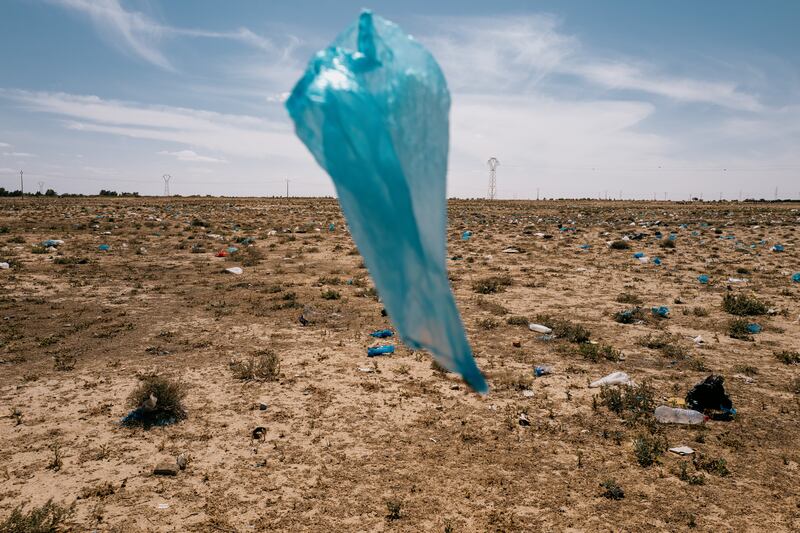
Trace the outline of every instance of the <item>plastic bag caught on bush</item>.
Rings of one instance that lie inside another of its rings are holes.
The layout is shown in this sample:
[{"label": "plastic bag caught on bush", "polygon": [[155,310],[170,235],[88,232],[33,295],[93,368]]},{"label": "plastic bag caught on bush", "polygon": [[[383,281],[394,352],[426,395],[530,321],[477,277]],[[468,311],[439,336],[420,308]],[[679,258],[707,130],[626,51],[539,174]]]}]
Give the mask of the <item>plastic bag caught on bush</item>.
[{"label": "plastic bag caught on bush", "polygon": [[356,24],[344,31],[329,47],[315,54],[286,104],[297,134],[332,178],[353,237],[370,272],[391,319],[404,342],[414,349],[427,348],[442,366],[460,374],[475,391],[485,392],[489,389],[475,362],[449,285],[446,268],[446,175],[449,134],[450,98],[443,73],[429,51],[393,23],[364,11]]}]

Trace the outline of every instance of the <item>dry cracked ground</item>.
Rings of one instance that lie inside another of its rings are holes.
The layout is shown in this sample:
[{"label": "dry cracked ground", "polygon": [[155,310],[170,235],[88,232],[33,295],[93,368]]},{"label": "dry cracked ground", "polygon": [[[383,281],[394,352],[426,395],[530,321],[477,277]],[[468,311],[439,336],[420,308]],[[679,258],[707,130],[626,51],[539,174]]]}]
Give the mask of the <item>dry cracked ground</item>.
[{"label": "dry cracked ground", "polygon": [[[523,202],[452,201],[449,206],[448,265],[451,280],[476,358],[493,389],[483,398],[394,338],[376,342],[368,333],[391,326],[334,199],[60,198],[0,203],[0,260],[9,263],[0,280],[0,531],[26,531],[47,501],[55,531],[791,531],[800,530],[800,354],[800,284],[791,279],[800,269],[800,205],[787,203]],[[737,412],[734,421],[710,420],[699,428],[658,424],[651,415],[654,406],[678,402],[694,384],[711,374],[722,375]],[[146,375],[159,375],[182,385],[187,418],[174,424],[144,429],[119,424],[132,407],[127,398]],[[589,388],[588,383],[619,369],[632,376],[634,387]],[[272,353],[270,368],[249,380],[230,363],[257,361]],[[181,456],[187,463],[173,475],[154,475],[154,466]],[[399,346],[394,355],[367,358],[367,347],[388,342]],[[554,327],[551,337],[529,330],[529,321]],[[696,453],[683,458],[663,448],[689,445]],[[535,365],[552,367],[549,375],[534,377]],[[670,309],[665,319],[650,312],[660,305]],[[40,244],[47,239],[64,240],[51,248]],[[216,255],[230,246],[238,249],[224,258]]]}]

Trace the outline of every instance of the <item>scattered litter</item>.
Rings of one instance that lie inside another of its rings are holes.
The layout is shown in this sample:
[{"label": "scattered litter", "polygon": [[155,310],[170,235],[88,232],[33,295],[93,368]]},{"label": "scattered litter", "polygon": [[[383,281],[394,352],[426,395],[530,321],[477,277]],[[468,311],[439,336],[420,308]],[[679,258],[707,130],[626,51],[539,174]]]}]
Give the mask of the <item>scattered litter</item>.
[{"label": "scattered litter", "polygon": [[215,255],[215,257],[226,257],[228,256],[228,252],[224,249],[220,249]]},{"label": "scattered litter", "polygon": [[591,388],[596,388],[600,387],[604,385],[616,385],[631,384],[631,379],[626,373],[621,371],[617,371],[610,374],[600,379],[593,382],[588,386]]},{"label": "scattered litter", "polygon": [[693,338],[693,342],[698,345],[702,345],[705,342],[701,335],[697,335],[699,336]]},{"label": "scattered litter", "polygon": [[722,414],[715,414],[711,417],[718,420],[729,420],[735,415],[736,411],[730,398],[725,391],[724,386],[724,377],[719,375],[709,375],[706,379],[694,386],[686,395],[686,403],[688,407],[702,412],[711,411],[721,411]]},{"label": "scattered litter", "polygon": [[395,349],[394,345],[387,345],[383,346],[373,347],[368,348],[368,357],[372,357],[381,355],[390,354],[394,353]]},{"label": "scattered litter", "polygon": [[231,268],[226,268],[225,271],[226,272],[237,275],[241,275],[243,273],[243,269],[240,267],[229,267]]},{"label": "scattered litter", "polygon": [[548,375],[552,373],[552,368],[548,366],[535,366],[534,369],[534,374],[536,377],[540,377],[546,375]]},{"label": "scattered litter", "polygon": [[639,259],[646,257],[646,254],[643,252],[635,252],[633,255],[634,258]]},{"label": "scattered litter", "polygon": [[258,406],[259,410],[263,411],[268,409],[268,404],[264,402],[259,402]]},{"label": "scattered litter", "polygon": [[736,374],[732,377],[739,379],[743,381],[747,384],[752,384],[756,382],[756,380],[752,377],[741,374]]},{"label": "scattered litter", "polygon": [[552,333],[552,329],[546,326],[538,324],[533,323],[529,323],[529,328],[530,330],[535,332],[544,334],[548,334]]},{"label": "scattered litter", "polygon": [[658,257],[654,257],[652,261],[655,265],[659,266],[662,264],[662,260]]},{"label": "scattered litter", "polygon": [[385,330],[380,330],[370,333],[370,336],[377,338],[385,338],[393,336],[393,332],[392,331],[388,329],[383,329]]},{"label": "scattered litter", "polygon": [[0,262],[0,269],[8,269],[10,268],[10,264],[7,262]]},{"label": "scattered litter", "polygon": [[709,276],[704,274],[700,274],[697,279],[701,284],[705,284],[709,283]]},{"label": "scattered litter", "polygon": [[49,239],[42,242],[41,245],[43,248],[57,247],[64,243],[64,241],[62,240],[53,239]]},{"label": "scattered litter", "polygon": [[229,246],[226,250],[228,254],[232,254],[238,252],[238,248],[234,246]]},{"label": "scattered litter", "polygon": [[737,278],[729,277],[727,281],[729,282],[727,283],[747,283],[748,281],[747,279],[741,278]]},{"label": "scattered litter", "polygon": [[771,247],[771,251],[776,252],[784,252],[784,246],[780,244],[777,244]]},{"label": "scattered litter", "polygon": [[797,282],[800,283],[800,272],[793,274],[791,279],[792,279],[793,282]]},{"label": "scattered litter", "polygon": [[98,246],[98,250],[101,251],[109,251],[110,249],[110,245],[106,244],[101,244]]},{"label": "scattered litter", "polygon": [[168,503],[160,503],[157,505],[157,509],[164,510],[169,509],[169,507],[170,507]]},{"label": "scattered litter", "polygon": [[686,405],[685,399],[683,398],[674,397],[670,397],[665,400],[673,407],[677,407],[684,408]]},{"label": "scattered litter", "polygon": [[375,371],[374,367],[358,367],[358,369],[360,372],[367,373],[374,373]]},{"label": "scattered litter", "polygon": [[677,447],[669,448],[669,451],[678,455],[683,456],[690,455],[694,454],[694,450],[690,447],[686,446],[679,446]]},{"label": "scattered litter", "polygon": [[518,421],[520,426],[527,427],[531,425],[530,421],[528,417],[525,413],[520,413]]},{"label": "scattered litter", "polygon": [[517,253],[521,253],[521,250],[515,247],[509,247],[502,250],[503,253],[512,253],[516,254]]},{"label": "scattered litter", "polygon": [[472,232],[470,231],[464,231],[461,236],[461,238],[464,242],[465,241],[469,240],[472,235]]},{"label": "scattered litter", "polygon": [[251,433],[251,438],[254,440],[264,440],[267,433],[267,429],[265,427],[259,426],[254,429]]},{"label": "scattered litter", "polygon": [[534,391],[529,389],[525,389],[522,391],[522,395],[525,397],[533,397],[534,395]]},{"label": "scattered litter", "polygon": [[752,334],[756,334],[761,332],[762,328],[759,324],[755,323],[749,323],[747,326],[747,331]]},{"label": "scattered litter", "polygon": [[660,306],[656,307],[651,307],[651,312],[656,316],[663,318],[667,318],[670,312],[668,307],[664,306]]},{"label": "scattered litter", "polygon": [[707,418],[702,413],[691,409],[684,409],[671,407],[664,405],[655,408],[654,416],[658,422],[663,423],[689,425],[694,425],[703,424]]},{"label": "scattered litter", "polygon": [[642,256],[637,258],[640,263],[645,264],[649,263],[650,259],[646,256]]}]

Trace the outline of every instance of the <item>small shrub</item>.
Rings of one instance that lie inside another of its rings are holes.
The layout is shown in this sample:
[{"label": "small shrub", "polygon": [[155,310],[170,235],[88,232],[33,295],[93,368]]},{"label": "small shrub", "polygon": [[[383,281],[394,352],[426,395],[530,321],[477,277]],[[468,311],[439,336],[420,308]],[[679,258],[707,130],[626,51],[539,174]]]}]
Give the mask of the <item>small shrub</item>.
[{"label": "small shrub", "polygon": [[607,344],[598,344],[584,343],[579,345],[579,353],[585,358],[596,363],[602,359],[616,362],[621,360],[622,352]]},{"label": "small shrub", "polygon": [[334,276],[323,276],[318,279],[317,284],[321,286],[325,285],[329,285],[334,286],[343,284],[341,278]]},{"label": "small shrub", "polygon": [[399,520],[401,517],[402,506],[402,502],[398,500],[387,500],[386,504],[388,512],[387,517],[386,515],[387,520],[392,521]]},{"label": "small shrub", "polygon": [[655,392],[648,382],[644,382],[638,385],[622,387],[612,386],[602,386],[599,397],[600,402],[613,412],[623,417],[630,426],[651,418],[655,405]]},{"label": "small shrub", "polygon": [[694,465],[696,469],[701,470],[723,477],[727,476],[731,473],[727,467],[727,461],[723,458],[710,458],[708,459],[704,458],[698,454],[693,460]]},{"label": "small shrub", "polygon": [[49,447],[52,452],[52,456],[47,466],[47,469],[58,471],[63,467],[63,457],[61,453],[61,447],[59,443],[55,440]]},{"label": "small shrub", "polygon": [[748,329],[749,321],[745,319],[734,319],[729,322],[728,329],[729,336],[732,338],[742,340],[752,341],[753,339]]},{"label": "small shrub", "polygon": [[774,354],[777,359],[785,364],[800,364],[800,352],[781,351]]},{"label": "small shrub", "polygon": [[63,524],[74,512],[74,504],[69,507],[54,503],[51,499],[41,506],[33,508],[25,514],[21,505],[13,509],[11,513],[4,521],[0,522],[0,530],[4,533],[49,533],[59,531],[63,529]]},{"label": "small shrub", "polygon": [[271,350],[263,350],[243,360],[233,360],[229,363],[229,367],[232,373],[234,378],[247,381],[275,381],[279,379],[280,373],[280,359],[278,355]]},{"label": "small shrub", "polygon": [[680,337],[675,335],[671,335],[667,333],[663,333],[658,335],[649,334],[644,337],[639,339],[638,342],[641,346],[651,349],[659,350],[664,356],[677,359],[681,359],[688,356],[687,350],[678,343]]},{"label": "small shrub", "polygon": [[491,313],[498,316],[502,316],[508,314],[509,311],[503,306],[497,303],[493,302],[479,296],[477,303],[478,307],[483,310]]},{"label": "small shrub", "polygon": [[505,291],[505,289],[513,284],[511,277],[507,275],[501,276],[493,276],[481,279],[473,283],[472,287],[475,292],[481,294],[492,294]]},{"label": "small shrub", "polygon": [[616,298],[616,302],[621,303],[635,305],[639,305],[644,302],[636,295],[631,293],[624,292],[619,294]]},{"label": "small shrub", "polygon": [[147,428],[156,425],[165,425],[177,422],[186,418],[186,412],[182,402],[186,395],[185,385],[166,377],[155,374],[146,374],[139,377],[140,382],[138,386],[129,396],[128,403],[133,410],[123,419],[122,424],[128,426],[141,426]]},{"label": "small shrub", "polygon": [[61,353],[53,356],[54,362],[54,369],[57,371],[69,371],[75,368],[76,361],[76,357],[72,354]]},{"label": "small shrub", "polygon": [[693,315],[697,317],[706,317],[709,315],[709,311],[706,308],[702,307],[694,307],[692,311]]},{"label": "small shrub", "polygon": [[322,292],[321,297],[326,300],[338,300],[341,298],[341,294],[337,291],[335,290],[329,289]]},{"label": "small shrub", "polygon": [[478,327],[485,330],[490,330],[495,329],[499,326],[499,322],[495,319],[488,317],[487,318],[479,319],[477,322]]},{"label": "small shrub", "polygon": [[743,316],[747,316],[762,315],[767,313],[768,309],[767,305],[754,296],[743,294],[739,294],[727,293],[723,298],[722,306],[724,311],[734,315]]},{"label": "small shrub", "polygon": [[674,240],[665,239],[665,240],[660,241],[659,246],[664,249],[675,249],[676,245]]},{"label": "small shrub", "polygon": [[551,317],[548,315],[536,315],[535,321],[552,329],[554,337],[561,338],[573,343],[579,344],[588,342],[590,338],[590,331],[580,324],[576,324],[565,319],[559,319]]},{"label": "small shrub", "polygon": [[630,246],[628,242],[624,240],[616,240],[611,243],[610,248],[616,250],[626,250],[630,249]]},{"label": "small shrub", "polygon": [[613,316],[613,318],[616,322],[624,324],[629,324],[640,321],[644,320],[645,316],[641,308],[639,307],[635,307],[633,308],[616,312]]},{"label": "small shrub", "polygon": [[638,464],[643,467],[648,467],[656,463],[661,455],[666,451],[667,447],[666,440],[662,437],[650,435],[641,435],[634,440],[634,451]]},{"label": "small shrub", "polygon": [[606,498],[614,500],[620,500],[624,498],[624,491],[613,479],[609,479],[599,484],[605,489],[602,495]]},{"label": "small shrub", "polygon": [[702,474],[690,474],[688,471],[688,467],[689,463],[686,461],[681,461],[679,464],[678,478],[683,481],[687,482],[691,485],[704,485],[706,480]]},{"label": "small shrub", "polygon": [[527,317],[514,315],[507,318],[505,322],[509,325],[518,326],[523,326],[527,327],[529,325],[529,321]]}]

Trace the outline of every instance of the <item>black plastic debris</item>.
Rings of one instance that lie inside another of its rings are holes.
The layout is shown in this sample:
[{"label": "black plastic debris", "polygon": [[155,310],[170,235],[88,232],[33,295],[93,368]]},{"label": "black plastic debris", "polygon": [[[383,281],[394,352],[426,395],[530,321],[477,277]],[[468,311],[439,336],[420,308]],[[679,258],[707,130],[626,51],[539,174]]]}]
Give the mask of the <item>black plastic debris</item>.
[{"label": "black plastic debris", "polygon": [[695,385],[687,394],[685,399],[687,407],[694,410],[708,414],[713,420],[731,420],[736,413],[732,401],[724,389],[724,377],[719,375],[710,375],[703,381]]}]

